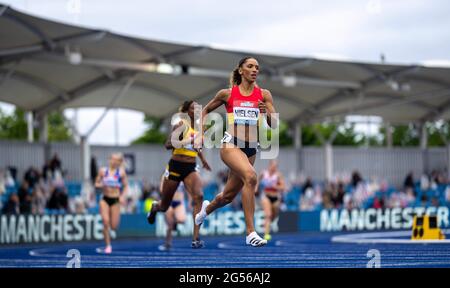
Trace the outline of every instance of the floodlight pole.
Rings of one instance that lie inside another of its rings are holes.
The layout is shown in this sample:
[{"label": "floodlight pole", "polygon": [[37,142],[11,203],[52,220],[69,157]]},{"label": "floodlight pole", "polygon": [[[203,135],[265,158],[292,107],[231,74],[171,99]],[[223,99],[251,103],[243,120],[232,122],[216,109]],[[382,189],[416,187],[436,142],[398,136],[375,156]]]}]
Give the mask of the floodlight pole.
[{"label": "floodlight pole", "polygon": [[39,142],[46,144],[48,143],[48,115],[46,114],[44,114],[39,117]]},{"label": "floodlight pole", "polygon": [[296,153],[297,157],[296,166],[296,176],[300,175],[299,174],[303,169],[301,154],[302,146],[302,130],[301,121],[300,123],[299,121],[294,123],[294,146]]},{"label": "floodlight pole", "polygon": [[423,164],[422,169],[422,173],[428,173],[429,171],[429,163],[428,144],[428,133],[426,125],[426,122],[421,122],[419,127],[420,129],[420,146],[422,154]]},{"label": "floodlight pole", "polygon": [[26,113],[27,129],[27,139],[29,143],[33,143],[34,142],[33,119],[33,113],[30,111]]},{"label": "floodlight pole", "polygon": [[325,172],[326,180],[330,181],[332,179],[333,175],[333,152],[332,143],[331,143],[328,141],[327,141],[324,146],[325,156]]},{"label": "floodlight pole", "polygon": [[419,128],[420,126],[420,146],[422,150],[426,150],[428,147],[428,133],[426,125],[426,122],[421,122]]},{"label": "floodlight pole", "polygon": [[90,150],[90,146],[88,140],[88,136],[84,135],[81,135],[80,139],[81,155],[81,175],[83,182],[89,181],[90,177],[90,157],[91,155]]},{"label": "floodlight pole", "polygon": [[302,127],[300,122],[296,122],[294,126],[294,145],[295,149],[300,150],[302,147]]},{"label": "floodlight pole", "polygon": [[385,128],[386,142],[387,148],[391,149],[393,146],[392,128],[391,124],[388,122],[385,123]]},{"label": "floodlight pole", "polygon": [[331,181],[334,173],[333,161],[333,147],[332,145],[338,133],[338,129],[337,129],[330,135],[329,139],[326,139],[320,131],[314,126],[313,125],[313,129],[316,135],[320,141],[324,146],[323,145],[324,149],[325,171],[325,179],[329,181]]}]

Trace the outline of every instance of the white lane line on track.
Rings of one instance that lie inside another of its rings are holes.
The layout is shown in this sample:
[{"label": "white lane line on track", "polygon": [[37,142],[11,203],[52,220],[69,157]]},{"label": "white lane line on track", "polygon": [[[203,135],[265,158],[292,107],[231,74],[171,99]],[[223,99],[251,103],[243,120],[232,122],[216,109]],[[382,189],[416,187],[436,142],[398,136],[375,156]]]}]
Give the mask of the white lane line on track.
[{"label": "white lane line on track", "polygon": [[[390,231],[388,232],[373,232],[367,233],[347,234],[335,236],[332,237],[331,241],[335,243],[344,243],[367,244],[450,244],[450,239],[436,240],[415,240],[407,239],[385,238],[386,237],[400,237],[411,236],[411,231]],[[450,234],[450,229],[443,230],[444,234]]]}]

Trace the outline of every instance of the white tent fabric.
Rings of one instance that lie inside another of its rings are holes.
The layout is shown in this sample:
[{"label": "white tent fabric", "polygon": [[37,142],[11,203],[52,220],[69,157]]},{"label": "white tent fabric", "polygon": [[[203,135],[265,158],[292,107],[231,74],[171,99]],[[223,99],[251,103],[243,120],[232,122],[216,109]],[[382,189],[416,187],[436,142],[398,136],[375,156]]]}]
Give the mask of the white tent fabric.
[{"label": "white tent fabric", "polygon": [[[32,16],[15,10],[8,6],[0,5],[0,101],[7,102],[40,115],[55,109],[83,107],[105,107],[109,105],[137,110],[158,117],[169,117],[184,99],[194,99],[203,104],[213,97],[217,90],[228,87],[228,74],[242,57],[250,53],[224,50],[208,47],[177,44],[129,37],[113,33],[68,25]],[[312,122],[327,119],[338,120],[348,115],[376,115],[391,123],[434,121],[438,119],[450,119],[450,69],[426,67],[418,65],[395,65],[332,61],[251,53],[259,61],[262,69],[258,84],[271,91],[281,119],[292,122]],[[114,102],[115,97],[131,77],[134,80],[128,89]],[[170,73],[162,73],[162,63],[172,66]]]}]

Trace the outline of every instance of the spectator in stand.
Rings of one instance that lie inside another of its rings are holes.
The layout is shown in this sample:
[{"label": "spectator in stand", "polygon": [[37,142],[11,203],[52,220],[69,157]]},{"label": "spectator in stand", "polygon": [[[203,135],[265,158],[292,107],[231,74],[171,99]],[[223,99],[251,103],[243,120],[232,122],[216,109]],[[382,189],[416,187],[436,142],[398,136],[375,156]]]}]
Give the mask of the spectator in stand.
[{"label": "spectator in stand", "polygon": [[20,205],[19,210],[21,214],[27,214],[31,213],[31,198],[30,187],[27,181],[25,180],[24,180],[21,185],[18,191],[19,205]]},{"label": "spectator in stand", "polygon": [[27,182],[30,188],[34,188],[37,183],[38,185],[40,178],[40,174],[38,170],[34,167],[32,166],[25,172],[24,179]]},{"label": "spectator in stand", "polygon": [[438,186],[442,185],[446,185],[448,182],[447,178],[444,172],[442,171],[437,170],[433,170],[430,174],[430,175],[427,176],[429,180],[429,185],[431,189],[437,189]]},{"label": "spectator in stand", "polygon": [[341,181],[339,181],[337,187],[337,191],[338,199],[341,206],[343,204],[343,200],[345,193],[345,186],[343,182]]},{"label": "spectator in stand", "polygon": [[62,210],[67,211],[68,205],[68,199],[66,191],[61,187],[53,187],[52,190],[50,198],[47,204],[47,208],[49,209],[58,210]]},{"label": "spectator in stand", "polygon": [[82,214],[86,213],[86,207],[84,202],[82,198],[80,197],[76,197],[73,201],[74,207],[72,211],[76,214]]},{"label": "spectator in stand", "polygon": [[50,181],[53,177],[53,173],[51,169],[50,161],[47,161],[44,165],[42,169],[42,178],[45,182]]},{"label": "spectator in stand", "polygon": [[352,183],[353,188],[356,188],[359,183],[363,181],[363,179],[360,174],[359,171],[355,171],[357,170],[353,171],[352,176],[351,185]]},{"label": "spectator in stand", "polygon": [[332,200],[333,188],[332,183],[327,181],[325,184],[324,190],[323,193],[323,197],[324,201],[329,201],[329,203],[324,203],[324,205],[326,204],[330,206],[332,207],[330,208],[334,208],[334,204]]},{"label": "spectator in stand", "polygon": [[9,197],[9,198],[5,204],[2,209],[2,213],[5,214],[11,215],[12,214],[19,214],[20,212],[20,207],[19,198],[16,193],[11,193]]},{"label": "spectator in stand", "polygon": [[62,174],[60,170],[55,170],[51,183],[54,186],[58,188],[65,189],[65,182]]},{"label": "spectator in stand", "polygon": [[406,198],[404,199],[406,204],[404,207],[405,207],[410,204],[414,202],[416,198],[414,190],[410,189],[406,191]]},{"label": "spectator in stand", "polygon": [[332,203],[330,194],[326,193],[324,193],[322,199],[322,208],[325,209],[333,209],[334,207],[333,208],[333,203]]},{"label": "spectator in stand", "polygon": [[430,175],[430,181],[432,182],[432,186],[433,184],[437,185],[446,184],[446,177],[444,176],[442,171],[434,170],[433,170]]},{"label": "spectator in stand", "polygon": [[90,166],[90,175],[91,183],[94,184],[98,174],[98,168],[97,161],[95,156],[93,156],[91,157]]},{"label": "spectator in stand", "polygon": [[413,173],[411,170],[407,175],[404,181],[404,187],[405,191],[409,188],[413,190],[414,191],[415,184],[414,183]]},{"label": "spectator in stand", "polygon": [[[6,170],[0,170],[0,196],[3,196],[5,193],[7,198],[9,196],[7,195],[13,191],[15,192],[15,182],[13,178],[11,176],[9,169],[4,169]],[[7,201],[9,201],[2,198],[4,197],[0,197],[0,212],[3,211],[3,207],[4,209]]]},{"label": "spectator in stand", "polygon": [[335,208],[340,208],[343,206],[344,200],[345,191],[344,190],[344,186],[342,182],[338,182],[337,186],[335,183],[332,183],[331,186],[331,200]]},{"label": "spectator in stand", "polygon": [[385,207],[385,199],[384,195],[380,195],[382,194],[375,196],[373,206],[373,208],[378,209],[384,209]]},{"label": "spectator in stand", "polygon": [[56,152],[50,161],[50,168],[53,174],[56,170],[58,170],[62,172],[62,164],[57,153]]},{"label": "spectator in stand", "polygon": [[447,186],[446,190],[445,188],[445,198],[446,202],[450,202],[450,186]]},{"label": "spectator in stand", "polygon": [[440,172],[437,172],[434,178],[434,182],[438,185],[443,185],[447,184],[448,181],[446,175],[445,177],[445,173],[442,171],[438,171]]},{"label": "spectator in stand", "polygon": [[309,187],[304,191],[303,192],[301,196],[300,194],[300,210],[307,211],[312,211],[314,208],[314,189],[310,187]]},{"label": "spectator in stand", "polygon": [[7,169],[8,173],[14,182],[15,184],[17,181],[17,168],[14,166],[8,166]]},{"label": "spectator in stand", "polygon": [[421,177],[420,184],[420,189],[423,191],[425,191],[429,189],[430,187],[430,181],[428,175],[423,174]]},{"label": "spectator in stand", "polygon": [[437,197],[433,197],[431,200],[431,206],[433,207],[437,207],[441,206],[439,204],[439,199]]},{"label": "spectator in stand", "polygon": [[39,215],[44,214],[47,200],[44,193],[43,189],[38,184],[33,190],[31,197],[31,213],[33,214],[37,214]]},{"label": "spectator in stand", "polygon": [[[8,187],[10,188],[15,187],[15,182],[11,174],[9,169],[6,169],[2,171],[3,173],[0,172],[0,189],[4,189],[3,192],[7,192],[6,191]],[[0,193],[1,194],[2,194],[1,190]]]},{"label": "spectator in stand", "polygon": [[311,177],[307,177],[307,178],[303,186],[302,187],[302,193],[304,194],[307,189],[310,188],[314,189]]},{"label": "spectator in stand", "polygon": [[422,195],[421,199],[420,200],[420,206],[422,207],[426,207],[427,205],[428,199],[426,195]]},{"label": "spectator in stand", "polygon": [[429,176],[429,180],[432,181],[436,179],[437,179],[438,172],[434,169],[433,169],[429,175],[427,176]]}]

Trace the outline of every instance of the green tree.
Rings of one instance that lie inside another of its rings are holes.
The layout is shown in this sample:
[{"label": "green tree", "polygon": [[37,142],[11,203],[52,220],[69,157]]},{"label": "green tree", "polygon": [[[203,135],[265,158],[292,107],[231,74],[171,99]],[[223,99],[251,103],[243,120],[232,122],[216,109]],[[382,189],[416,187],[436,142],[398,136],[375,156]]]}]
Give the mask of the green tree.
[{"label": "green tree", "polygon": [[355,131],[355,124],[353,123],[345,123],[347,124],[342,124],[338,126],[334,125],[336,127],[333,129],[338,129],[338,132],[334,141],[333,140],[333,145],[342,146],[356,146],[363,145],[365,142],[365,138],[366,136],[361,135],[356,132]]},{"label": "green tree", "polygon": [[[395,146],[407,147],[412,146],[418,146],[420,141],[419,137],[419,133],[414,125],[411,124],[407,125],[393,125],[392,138],[392,145]],[[379,132],[385,136],[386,131],[386,127],[380,127]],[[387,141],[386,137],[383,137],[383,145],[387,145]]]},{"label": "green tree", "polygon": [[[0,109],[0,139],[26,140],[28,132],[27,131],[27,123],[25,117],[25,112],[19,108],[15,108],[14,112],[9,116]],[[60,112],[53,112],[48,115],[49,133],[48,137],[49,141],[67,141],[71,139],[71,135],[70,130],[68,126],[65,121],[64,115]],[[40,138],[39,137],[38,129],[33,129],[34,137],[36,139]]]},{"label": "green tree", "polygon": [[162,144],[166,141],[167,133],[163,131],[163,119],[147,115],[146,114],[144,121],[148,127],[148,128],[144,133],[143,135],[132,141],[132,144],[142,144],[155,143]]},{"label": "green tree", "polygon": [[378,135],[367,136],[363,136],[362,143],[368,143],[370,147],[382,147],[383,145],[384,137],[383,139],[382,135],[378,134]]},{"label": "green tree", "polygon": [[68,126],[65,118],[62,112],[53,112],[48,115],[48,137],[49,141],[61,142],[62,141],[70,141],[72,137],[72,135]]},{"label": "green tree", "polygon": [[428,145],[431,147],[441,146],[445,146],[445,144],[444,140],[445,138],[448,142],[449,141],[450,135],[450,122],[448,121],[442,122],[444,121],[439,122],[427,124],[428,140]]},{"label": "green tree", "polygon": [[[12,114],[8,115],[0,109],[0,139],[4,139],[27,140],[27,123],[25,119],[25,112],[21,109],[16,108]],[[38,132],[34,131],[35,137],[37,137],[37,133]]]},{"label": "green tree", "polygon": [[278,133],[273,133],[271,132],[273,131],[268,128],[264,130],[267,135],[268,140],[271,140],[273,136],[274,137],[279,137],[279,145],[282,146],[289,146],[293,144],[293,138],[291,135],[288,124],[284,121],[280,121],[279,129]]},{"label": "green tree", "polygon": [[293,145],[293,138],[292,134],[289,129],[289,127],[287,123],[283,121],[280,121],[279,136],[279,142],[280,146],[289,146]]},{"label": "green tree", "polygon": [[354,124],[348,124],[320,123],[315,124],[305,125],[302,126],[302,144],[306,146],[320,146],[324,144],[320,140],[317,136],[316,129],[322,134],[325,139],[329,139],[333,132],[337,129],[337,134],[333,142],[333,145],[342,146],[355,146],[360,145],[364,143],[364,137],[355,132],[354,128]]}]

